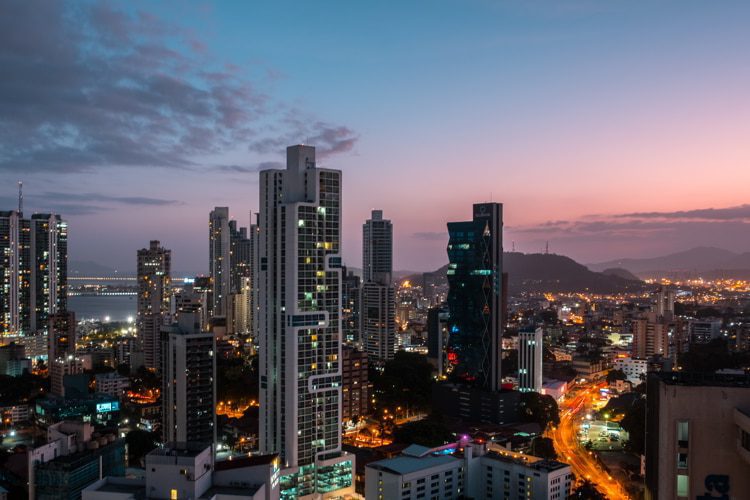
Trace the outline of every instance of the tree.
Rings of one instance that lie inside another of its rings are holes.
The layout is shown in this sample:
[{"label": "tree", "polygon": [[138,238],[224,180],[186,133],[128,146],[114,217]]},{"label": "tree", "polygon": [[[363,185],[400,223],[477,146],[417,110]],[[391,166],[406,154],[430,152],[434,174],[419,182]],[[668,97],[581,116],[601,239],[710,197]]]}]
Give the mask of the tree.
[{"label": "tree", "polygon": [[538,423],[544,431],[550,423],[556,425],[560,423],[559,410],[556,401],[549,395],[541,395],[535,392],[526,392],[521,394],[520,399],[519,409],[522,421]]},{"label": "tree", "polygon": [[646,398],[638,398],[630,408],[626,412],[620,424],[623,429],[627,431],[629,435],[629,439],[626,445],[627,450],[642,456],[645,452],[646,411]]},{"label": "tree", "polygon": [[619,369],[613,369],[608,372],[606,379],[610,385],[618,380],[628,380],[623,370]]},{"label": "tree", "polygon": [[552,439],[540,436],[533,439],[531,443],[531,455],[549,460],[553,460],[557,458],[557,454]]},{"label": "tree", "polygon": [[607,500],[606,496],[600,492],[592,482],[588,480],[584,480],[578,487],[574,489],[569,499],[596,500]]},{"label": "tree", "polygon": [[404,444],[417,444],[430,447],[439,446],[448,442],[455,441],[455,436],[450,431],[440,416],[432,414],[426,418],[418,421],[407,423],[393,430],[393,435],[394,441]]},{"label": "tree", "polygon": [[143,459],[145,455],[154,449],[158,443],[158,439],[155,433],[142,430],[133,430],[128,433],[125,438],[128,449],[129,466],[141,467],[143,464]]}]

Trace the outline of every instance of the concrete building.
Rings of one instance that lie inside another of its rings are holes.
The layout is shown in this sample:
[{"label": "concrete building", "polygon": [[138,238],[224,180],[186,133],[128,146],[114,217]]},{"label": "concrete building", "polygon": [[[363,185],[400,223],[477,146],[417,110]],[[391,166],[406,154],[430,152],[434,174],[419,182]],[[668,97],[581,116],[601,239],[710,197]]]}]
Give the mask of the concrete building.
[{"label": "concrete building", "polygon": [[633,333],[632,356],[635,358],[640,358],[644,359],[656,355],[669,356],[669,337],[670,325],[666,322],[652,315],[649,317],[634,319],[632,323]]},{"label": "concrete building", "polygon": [[361,296],[362,292],[361,285],[361,279],[352,271],[347,271],[346,267],[342,267],[342,325],[344,340],[347,344],[361,346],[362,342],[361,329]]},{"label": "concrete building", "polygon": [[47,430],[47,444],[33,449],[28,453],[29,467],[29,498],[48,500],[80,498],[82,490],[105,475],[116,476],[125,476],[125,441],[112,434],[100,435],[94,432],[91,424],[77,421],[65,421],[50,426]]},{"label": "concrete building", "polygon": [[162,448],[157,448],[146,455],[145,478],[135,478],[103,477],[82,491],[82,500],[140,500],[145,499],[164,500],[185,499],[218,500],[279,500],[279,476],[280,462],[277,455],[243,456],[215,462],[211,446],[203,447],[191,444],[183,445],[169,444]]},{"label": "concrete building", "polygon": [[467,385],[447,382],[433,385],[432,400],[433,406],[439,413],[449,417],[458,418],[465,422],[480,423],[488,423],[500,425],[518,422],[519,418],[518,409],[521,392],[509,390],[489,391]]},{"label": "concrete building", "polygon": [[540,393],[542,388],[543,334],[542,328],[528,329],[519,331],[518,338],[518,390],[521,392],[535,392]]},{"label": "concrete building", "polygon": [[347,422],[356,418],[369,415],[370,402],[373,386],[369,379],[367,354],[350,346],[342,346],[342,421]]},{"label": "concrete building", "polygon": [[130,379],[115,372],[108,372],[110,373],[96,374],[95,377],[96,392],[102,393],[117,397],[122,396],[125,391],[130,385]]},{"label": "concrete building", "polygon": [[260,381],[260,447],[262,454],[279,453],[284,468],[281,480],[282,493],[303,498],[337,496],[353,489],[354,456],[343,453],[341,446],[341,337],[341,171],[317,168],[315,164],[315,148],[301,145],[287,147],[287,169],[264,170],[260,174],[260,260],[259,283],[260,309],[259,363]]},{"label": "concrete building", "polygon": [[681,372],[649,373],[647,393],[646,454],[646,500],[723,498],[732,499],[746,498],[750,488],[750,377],[743,375],[724,375]]},{"label": "concrete building", "polygon": [[76,321],[74,312],[62,311],[48,315],[49,322],[48,341],[49,346],[48,351],[48,360],[55,360],[59,358],[64,358],[76,352]]},{"label": "concrete building", "polygon": [[144,353],[144,361],[147,368],[154,371],[159,370],[161,344],[160,339],[161,327],[167,322],[170,311],[171,287],[171,251],[160,246],[160,241],[152,240],[149,247],[139,250],[137,256],[138,292],[137,315],[136,323],[138,340]]},{"label": "concrete building", "polygon": [[230,296],[231,276],[231,239],[229,229],[229,207],[216,207],[209,213],[209,269],[212,286],[212,297],[213,301],[209,313],[211,317],[227,318],[228,313]]},{"label": "concrete building", "polygon": [[24,370],[31,372],[31,360],[26,357],[25,348],[24,344],[19,344],[15,342],[0,346],[0,374],[12,376],[18,376],[22,375]]},{"label": "concrete building", "polygon": [[363,348],[372,359],[382,362],[392,359],[396,350],[396,298],[395,289],[392,283],[392,262],[393,230],[391,221],[383,218],[382,210],[373,210],[370,217],[363,226],[363,267],[361,328],[363,340]]},{"label": "concrete building", "polygon": [[444,307],[436,306],[428,309],[427,318],[427,341],[428,351],[427,356],[429,361],[435,366],[438,378],[445,376],[450,366],[447,359],[446,350],[449,340],[449,311]]},{"label": "concrete building", "polygon": [[162,424],[163,441],[175,443],[191,442],[214,445],[216,441],[216,355],[216,342],[213,334],[209,332],[202,332],[200,326],[200,316],[195,313],[184,313],[179,316],[178,321],[167,327],[163,327],[162,332]]},{"label": "concrete building", "polygon": [[66,397],[66,387],[65,378],[84,373],[84,361],[79,357],[71,354],[66,357],[59,357],[53,360],[50,360],[48,364],[50,376],[51,390],[51,394],[62,397]]},{"label": "concrete building", "polygon": [[722,322],[721,318],[711,318],[713,319],[699,320],[691,320],[688,325],[689,344],[706,344],[717,338],[720,338],[722,334],[721,330]]},{"label": "concrete building", "polygon": [[544,460],[537,457],[512,452],[496,446],[457,442],[434,448],[412,445],[405,449],[400,456],[370,463],[366,466],[365,495],[366,500],[406,499],[448,499],[471,498],[479,500],[508,499],[513,500],[564,500],[571,494],[573,476],[570,466],[561,462]]},{"label": "concrete building", "polygon": [[635,385],[637,385],[645,381],[648,370],[649,363],[647,359],[634,358],[630,357],[616,357],[613,362],[613,369],[623,371],[628,381]]}]

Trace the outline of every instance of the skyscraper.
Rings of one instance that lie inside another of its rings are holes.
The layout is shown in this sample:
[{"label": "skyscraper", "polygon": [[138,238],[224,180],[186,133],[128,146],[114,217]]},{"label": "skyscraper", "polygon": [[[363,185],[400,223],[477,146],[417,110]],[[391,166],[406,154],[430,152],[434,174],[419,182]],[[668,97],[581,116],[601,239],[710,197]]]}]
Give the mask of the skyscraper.
[{"label": "skyscraper", "polygon": [[543,350],[543,332],[542,328],[530,328],[519,331],[518,340],[518,390],[522,392],[541,392],[543,379],[542,374]]},{"label": "skyscraper", "polygon": [[213,318],[226,318],[228,313],[231,276],[230,268],[231,264],[231,242],[229,228],[229,207],[215,207],[209,216],[209,266],[213,287],[213,304],[209,312]]},{"label": "skyscraper", "polygon": [[46,332],[48,327],[48,316],[59,311],[65,311],[67,303],[67,223],[57,214],[35,214],[29,219],[24,219],[21,213],[16,211],[2,211],[0,215],[0,292],[0,326],[3,334],[16,334],[27,335],[38,332]]},{"label": "skyscraper", "polygon": [[395,303],[395,289],[392,283],[392,225],[390,220],[384,220],[382,210],[373,210],[371,216],[363,226],[363,274],[361,327],[363,347],[369,356],[377,360],[386,361],[392,359],[395,353],[396,340]]},{"label": "skyscraper", "polygon": [[171,251],[160,246],[160,241],[152,240],[149,248],[145,248],[138,251],[137,267],[138,279],[137,332],[139,341],[144,352],[145,366],[152,370],[158,370],[160,361],[160,329],[167,320],[170,312],[171,282]]},{"label": "skyscraper", "polygon": [[59,215],[53,214],[33,214],[30,221],[31,267],[31,277],[30,302],[32,310],[30,318],[30,327],[32,331],[46,330],[48,326],[48,316],[59,311],[66,311],[67,305],[67,222],[63,221]]},{"label": "skyscraper", "polygon": [[473,221],[448,222],[449,241],[447,249],[449,264],[447,275],[449,285],[448,302],[450,318],[448,357],[454,359],[453,377],[486,390],[497,391],[500,387],[501,340],[503,319],[502,314],[502,203],[483,203],[473,205]]},{"label": "skyscraper", "polygon": [[50,362],[59,358],[65,358],[76,353],[76,322],[74,313],[65,311],[53,314],[49,316],[48,351],[48,359]]},{"label": "skyscraper", "polygon": [[342,328],[344,337],[344,341],[348,344],[354,344],[361,345],[360,323],[361,305],[361,282],[360,277],[356,275],[351,271],[347,272],[346,267],[342,267]]},{"label": "skyscraper", "polygon": [[290,496],[329,495],[334,491],[353,491],[352,480],[354,457],[341,452],[341,260],[340,253],[341,231],[341,171],[316,168],[314,147],[298,145],[287,148],[287,169],[263,170],[260,174],[260,269],[259,273],[260,301],[260,447],[262,453],[279,453],[284,467],[281,479],[281,491]]},{"label": "skyscraper", "polygon": [[215,445],[216,439],[215,403],[216,393],[216,347],[214,335],[210,332],[201,332],[201,320],[199,312],[186,312],[180,314],[177,321],[171,325],[162,327],[162,347],[161,351],[163,440],[168,443],[210,443]]}]

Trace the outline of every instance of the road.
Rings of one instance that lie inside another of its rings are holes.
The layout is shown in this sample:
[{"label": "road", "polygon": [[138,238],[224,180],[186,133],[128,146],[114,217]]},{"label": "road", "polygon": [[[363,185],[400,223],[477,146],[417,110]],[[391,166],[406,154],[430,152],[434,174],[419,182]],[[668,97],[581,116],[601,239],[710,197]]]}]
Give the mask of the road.
[{"label": "road", "polygon": [[560,423],[557,427],[548,429],[546,436],[553,440],[554,446],[560,460],[571,465],[573,472],[579,480],[588,479],[603,493],[611,500],[629,498],[624,488],[599,465],[594,454],[580,445],[577,434],[581,414],[586,410],[593,397],[598,396],[598,389],[604,384],[588,384],[576,394],[560,404]]}]

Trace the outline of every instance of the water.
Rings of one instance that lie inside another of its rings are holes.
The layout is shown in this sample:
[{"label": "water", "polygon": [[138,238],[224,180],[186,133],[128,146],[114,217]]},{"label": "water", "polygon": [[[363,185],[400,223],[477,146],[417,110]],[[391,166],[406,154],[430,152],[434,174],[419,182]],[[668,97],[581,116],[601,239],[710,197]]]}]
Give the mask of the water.
[{"label": "water", "polygon": [[135,317],[137,305],[136,296],[133,295],[129,296],[76,296],[68,297],[68,310],[75,312],[77,319],[103,319],[107,316],[113,321],[125,321],[130,317]]}]

